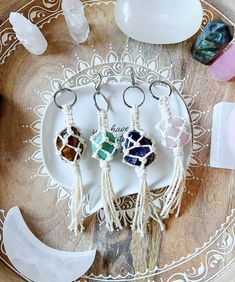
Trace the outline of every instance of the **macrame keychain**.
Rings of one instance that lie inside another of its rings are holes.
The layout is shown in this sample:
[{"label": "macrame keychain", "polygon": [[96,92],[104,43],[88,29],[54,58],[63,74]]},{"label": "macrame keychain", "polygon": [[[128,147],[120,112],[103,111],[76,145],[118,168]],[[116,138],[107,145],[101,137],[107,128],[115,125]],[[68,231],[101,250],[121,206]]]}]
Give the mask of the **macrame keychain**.
[{"label": "macrame keychain", "polygon": [[[173,151],[174,159],[174,163],[173,176],[171,184],[167,189],[165,193],[165,202],[162,210],[160,215],[164,218],[168,217],[168,215],[176,210],[176,217],[178,217],[180,211],[183,194],[185,190],[186,173],[186,169],[183,164],[184,158],[184,146],[190,141],[191,137],[190,125],[183,117],[177,116],[172,116],[170,105],[170,97],[172,93],[172,89],[171,85],[164,81],[155,81],[151,84],[149,89],[153,97],[159,101],[159,105],[162,119],[156,126],[156,128],[161,134],[161,138],[163,146],[167,147]],[[169,90],[169,94],[166,96],[160,96],[154,95],[153,88],[158,86],[170,89]]]},{"label": "macrame keychain", "polygon": [[[102,197],[104,214],[106,223],[107,230],[113,231],[115,226],[116,227],[122,230],[122,226],[118,214],[118,210],[120,210],[113,187],[110,175],[110,169],[111,171],[110,163],[116,156],[118,152],[119,146],[115,137],[109,128],[108,123],[108,118],[107,113],[109,110],[109,104],[107,99],[104,94],[100,92],[101,81],[102,79],[100,74],[97,74],[99,81],[95,87],[96,91],[93,96],[95,105],[98,111],[98,130],[95,134],[91,136],[90,140],[92,145],[92,157],[99,161],[102,170],[101,177],[101,193]],[[106,105],[106,109],[102,109],[98,104],[97,98],[98,96],[103,99]]]},{"label": "macrame keychain", "polygon": [[[132,81],[132,85],[125,89],[123,93],[123,100],[125,105],[131,109],[131,125],[128,131],[124,134],[123,149],[123,162],[127,164],[136,168],[136,172],[140,182],[139,192],[138,192],[135,209],[135,212],[132,223],[132,230],[138,232],[143,238],[144,234],[145,226],[149,217],[153,214],[156,216],[153,218],[159,222],[162,231],[165,228],[158,214],[155,210],[151,200],[150,190],[147,181],[147,167],[155,161],[156,157],[155,149],[153,141],[145,131],[140,128],[139,107],[144,103],[145,99],[145,94],[143,90],[135,84],[134,73],[132,68],[131,77]],[[143,97],[142,102],[138,105],[131,105],[127,103],[126,96],[127,92],[132,89],[136,89]]]},{"label": "macrame keychain", "polygon": [[[74,177],[75,177],[71,193],[70,211],[71,217],[71,223],[69,227],[69,231],[74,231],[76,236],[79,228],[81,232],[84,230],[83,223],[82,207],[83,201],[83,195],[82,178],[80,168],[80,160],[84,152],[85,148],[85,140],[82,138],[80,130],[75,124],[73,119],[72,108],[77,101],[77,97],[76,93],[72,90],[67,88],[63,88],[59,87],[61,88],[54,94],[54,101],[57,107],[63,110],[65,120],[66,128],[57,133],[56,140],[55,144],[58,156],[63,160],[70,163],[74,173]],[[63,93],[67,92],[74,95],[74,101],[72,104],[68,104],[60,105],[57,100],[59,95]]]}]

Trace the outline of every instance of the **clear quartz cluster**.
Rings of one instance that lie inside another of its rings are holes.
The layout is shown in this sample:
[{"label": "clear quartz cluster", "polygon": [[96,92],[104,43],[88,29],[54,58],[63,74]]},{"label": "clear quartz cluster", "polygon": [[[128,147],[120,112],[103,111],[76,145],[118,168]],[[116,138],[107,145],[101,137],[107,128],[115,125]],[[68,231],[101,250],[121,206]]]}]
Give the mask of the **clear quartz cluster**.
[{"label": "clear quartz cluster", "polygon": [[64,14],[65,20],[67,24],[69,32],[72,37],[78,44],[86,41],[88,37],[90,30],[89,26],[84,13],[84,9],[83,5],[80,0],[62,0],[62,9]]}]

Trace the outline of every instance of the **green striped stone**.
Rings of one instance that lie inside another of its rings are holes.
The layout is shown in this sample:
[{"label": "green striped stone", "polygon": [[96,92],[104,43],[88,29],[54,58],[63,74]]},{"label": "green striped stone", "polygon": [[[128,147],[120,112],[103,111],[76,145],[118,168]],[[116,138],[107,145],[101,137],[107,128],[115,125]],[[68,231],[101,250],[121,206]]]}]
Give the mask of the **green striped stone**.
[{"label": "green striped stone", "polygon": [[[114,136],[111,132],[107,131],[105,131],[105,133],[102,132],[94,135],[91,139],[92,145],[92,152],[93,154],[97,154],[97,158],[102,160],[106,160],[108,156],[110,156],[112,160],[117,154],[118,148],[117,150],[116,140]],[[102,147],[98,150],[99,146],[101,146]],[[107,138],[107,142],[106,140]]]}]

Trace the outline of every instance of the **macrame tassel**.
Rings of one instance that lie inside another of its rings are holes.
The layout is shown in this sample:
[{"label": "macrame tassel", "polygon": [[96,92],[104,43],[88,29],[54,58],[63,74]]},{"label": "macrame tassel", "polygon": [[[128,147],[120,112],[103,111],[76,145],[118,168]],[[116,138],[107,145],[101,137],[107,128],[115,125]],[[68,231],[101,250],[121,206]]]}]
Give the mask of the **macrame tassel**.
[{"label": "macrame tassel", "polygon": [[125,139],[123,143],[123,155],[124,153],[123,161],[131,166],[135,166],[137,175],[140,183],[139,190],[136,201],[135,210],[134,216],[132,222],[132,230],[138,232],[143,238],[145,231],[147,222],[149,217],[150,217],[157,221],[163,229],[163,224],[157,212],[155,205],[151,201],[151,196],[150,189],[147,182],[146,170],[147,166],[151,165],[154,161],[156,156],[155,150],[152,139],[142,130],[140,128],[139,108],[133,105],[131,118],[132,126],[129,130],[124,136]]},{"label": "macrame tassel", "polygon": [[177,147],[173,149],[174,159],[174,164],[173,177],[171,185],[167,188],[165,195],[166,199],[165,198],[165,203],[162,210],[161,215],[164,218],[168,217],[170,213],[173,213],[177,208],[176,215],[174,216],[178,217],[180,211],[183,194],[185,190],[185,183],[186,179],[185,170],[183,163],[183,148],[181,147]]},{"label": "macrame tassel", "polygon": [[184,152],[184,146],[189,142],[190,138],[189,127],[187,122],[183,118],[176,116],[172,117],[171,111],[170,110],[169,97],[161,97],[159,103],[160,101],[160,108],[162,116],[162,121],[157,125],[157,129],[161,132],[163,145],[171,149],[172,149],[174,157],[174,163],[173,176],[171,184],[167,189],[165,193],[165,202],[160,215],[164,218],[168,217],[170,213],[173,213],[176,209],[176,217],[178,217],[180,211],[183,194],[185,190],[186,173],[186,169],[183,164]]},{"label": "macrame tassel", "polygon": [[165,226],[162,220],[162,218],[156,208],[156,207],[152,201],[152,199],[149,203],[151,209],[150,216],[151,218],[159,224],[161,232],[162,231],[166,230],[165,229]]},{"label": "macrame tassel", "polygon": [[108,127],[108,120],[107,113],[101,109],[98,113],[99,117],[98,128],[98,132],[91,136],[90,141],[91,139],[93,153],[92,157],[100,161],[100,166],[102,170],[101,175],[101,193],[102,197],[104,214],[105,218],[106,226],[108,230],[113,231],[115,226],[121,230],[122,226],[119,218],[119,214],[121,210],[117,201],[115,193],[113,187],[110,174],[111,168],[110,163],[115,157],[117,153],[119,146],[116,139],[113,134]]},{"label": "macrame tassel", "polygon": [[[142,237],[144,237],[144,233],[148,217],[149,217],[149,189],[147,181],[146,173],[146,169],[144,168],[136,168],[136,172],[139,179],[139,192],[138,192],[136,201],[135,210],[134,216],[132,222],[132,227],[131,227],[133,231],[137,231],[141,236]],[[132,123],[134,130],[140,130],[139,109],[137,106],[133,106],[132,109],[132,113],[131,117],[132,119]]]},{"label": "macrame tassel", "polygon": [[101,178],[101,192],[103,203],[103,207],[106,224],[106,226],[108,230],[113,231],[115,226],[122,230],[122,226],[118,215],[118,212],[115,207],[120,207],[119,206],[116,200],[116,196],[114,191],[110,175],[110,172],[111,168],[109,162],[105,161],[100,161],[100,165],[102,169]]},{"label": "macrame tassel", "polygon": [[70,231],[74,231],[75,235],[76,236],[77,236],[78,230],[79,228],[82,233],[84,229],[83,222],[82,210],[83,206],[83,194],[82,183],[82,179],[79,162],[77,161],[73,163],[73,165],[74,172],[75,178],[74,183],[72,188],[71,199],[70,211],[71,215],[71,222],[68,228]]},{"label": "macrame tassel", "polygon": [[146,177],[146,169],[136,168],[136,172],[140,181],[139,191],[137,196],[134,216],[132,222],[132,230],[137,232],[142,236],[140,237],[144,237],[144,233],[147,221],[149,217],[149,202],[150,198],[149,189]]},{"label": "macrame tassel", "polygon": [[[70,231],[74,231],[75,235],[77,236],[79,228],[82,233],[84,229],[83,222],[83,215],[82,211],[83,203],[83,195],[82,178],[80,168],[79,161],[84,151],[85,147],[85,142],[81,136],[80,137],[80,132],[78,128],[76,128],[73,118],[71,106],[65,104],[62,108],[64,113],[66,128],[67,137],[63,141],[63,145],[60,150],[61,155],[63,150],[67,146],[68,149],[72,150],[73,154],[72,157],[68,155],[70,158],[66,161],[69,161],[73,169],[75,179],[71,191],[70,202],[70,206],[71,222],[68,228]],[[69,142],[68,138],[72,139],[76,137],[76,142],[78,147],[73,147]],[[64,160],[67,160],[65,156],[62,156]]]}]

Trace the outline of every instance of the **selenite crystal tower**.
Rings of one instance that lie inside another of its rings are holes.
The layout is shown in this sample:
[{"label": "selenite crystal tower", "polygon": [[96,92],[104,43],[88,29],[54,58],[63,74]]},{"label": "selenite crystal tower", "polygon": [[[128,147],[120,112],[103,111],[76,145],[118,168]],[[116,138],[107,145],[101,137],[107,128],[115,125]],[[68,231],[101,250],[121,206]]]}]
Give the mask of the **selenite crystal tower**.
[{"label": "selenite crystal tower", "polygon": [[35,55],[39,55],[43,54],[46,50],[48,45],[46,40],[40,29],[29,20],[19,13],[15,12],[11,12],[9,18],[9,20],[16,34],[17,39],[18,39],[23,46],[31,53]]},{"label": "selenite crystal tower", "polygon": [[62,8],[69,32],[72,37],[78,44],[86,41],[88,37],[90,30],[89,26],[84,13],[84,9],[83,5],[80,0],[62,0]]}]

